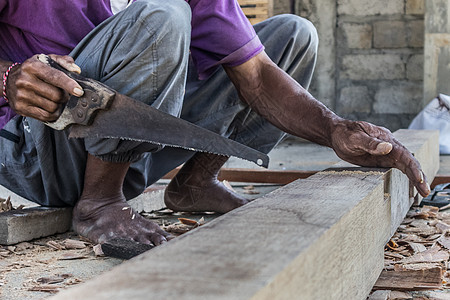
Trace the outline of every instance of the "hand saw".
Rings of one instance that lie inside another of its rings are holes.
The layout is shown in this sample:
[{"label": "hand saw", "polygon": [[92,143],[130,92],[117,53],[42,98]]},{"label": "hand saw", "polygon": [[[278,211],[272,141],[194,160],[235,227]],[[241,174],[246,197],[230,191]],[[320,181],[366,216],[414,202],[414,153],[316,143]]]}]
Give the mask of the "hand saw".
[{"label": "hand saw", "polygon": [[45,123],[56,130],[61,130],[71,125],[70,138],[118,138],[146,142],[165,146],[178,147],[193,151],[199,151],[228,156],[233,156],[254,162],[259,166],[268,167],[269,159],[267,155],[256,150],[224,137],[191,123],[158,110],[148,105],[121,94],[107,86],[97,81],[66,70],[46,55],[39,55],[38,59],[48,65],[61,71],[79,83],[85,92],[81,98],[71,96],[58,119],[54,122]]}]

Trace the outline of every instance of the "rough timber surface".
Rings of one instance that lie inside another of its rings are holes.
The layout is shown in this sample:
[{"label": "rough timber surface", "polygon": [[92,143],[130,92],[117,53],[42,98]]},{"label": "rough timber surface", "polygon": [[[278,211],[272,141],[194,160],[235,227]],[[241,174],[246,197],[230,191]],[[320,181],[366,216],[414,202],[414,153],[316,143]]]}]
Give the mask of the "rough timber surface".
[{"label": "rough timber surface", "polygon": [[[354,293],[357,289],[347,289],[341,275],[348,274],[350,281],[366,285],[363,292],[369,291],[374,283],[367,279],[374,267],[381,270],[383,259],[383,246],[387,236],[388,210],[384,203],[383,177],[382,173],[346,175],[332,173],[328,174],[317,174],[307,179],[295,182],[243,207],[229,213],[169,243],[144,254],[82,286],[57,295],[54,299],[146,299],[150,292],[155,299],[250,299],[253,295],[259,299],[274,299],[273,293],[277,294],[276,299],[323,299],[331,291],[337,295],[341,293]],[[365,268],[367,275],[354,272],[367,264],[366,257],[379,257]],[[327,277],[327,289],[319,289],[309,282],[321,283]],[[358,238],[366,232],[375,233],[369,239],[362,241]],[[367,222],[368,219],[377,219],[381,222]],[[379,230],[380,224],[384,224],[386,230]],[[342,263],[349,260],[353,263]],[[349,190],[349,186],[356,187]]]},{"label": "rough timber surface", "polygon": [[[397,214],[392,214],[392,193],[398,190],[409,191],[409,183],[402,174],[390,175],[388,169],[374,170],[327,171],[318,173],[306,179],[294,182],[225,215],[164,245],[156,248],[127,262],[89,282],[56,295],[53,299],[147,299],[150,294],[155,299],[365,299],[383,268],[384,245],[391,235],[393,222],[400,222],[410,205],[399,206]],[[430,161],[422,156],[423,148],[433,140],[432,134],[420,135],[413,131],[414,140],[419,139],[417,150],[419,160],[425,169]]]}]

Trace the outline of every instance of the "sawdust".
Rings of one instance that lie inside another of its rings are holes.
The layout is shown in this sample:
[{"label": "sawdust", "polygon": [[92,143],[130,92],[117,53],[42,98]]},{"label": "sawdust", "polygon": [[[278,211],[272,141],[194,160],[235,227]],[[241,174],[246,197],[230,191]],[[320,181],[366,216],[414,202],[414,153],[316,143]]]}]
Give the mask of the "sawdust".
[{"label": "sawdust", "polygon": [[[94,252],[94,245],[81,238],[71,231],[70,233],[39,239],[29,242],[24,242],[11,246],[0,246],[0,299],[42,299],[50,296],[70,286],[78,284],[87,280],[104,271],[105,267],[100,268],[97,273],[92,274],[92,269],[89,265],[89,270],[86,270],[82,267],[91,264],[98,265],[107,262],[107,269],[121,262],[120,260],[98,257]],[[81,260],[84,262],[74,264],[69,262],[73,260]]]}]

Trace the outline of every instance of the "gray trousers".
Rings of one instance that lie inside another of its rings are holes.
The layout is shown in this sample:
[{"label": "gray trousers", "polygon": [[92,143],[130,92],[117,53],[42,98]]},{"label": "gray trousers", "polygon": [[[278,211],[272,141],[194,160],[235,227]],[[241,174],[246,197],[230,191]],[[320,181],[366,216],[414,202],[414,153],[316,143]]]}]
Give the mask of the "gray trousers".
[{"label": "gray trousers", "polygon": [[[285,134],[270,124],[239,99],[236,91],[223,69],[219,68],[210,78],[200,81],[189,57],[190,29],[190,8],[184,0],[159,1],[155,0],[136,1],[125,10],[102,23],[80,42],[71,54],[82,69],[82,74],[103,82],[120,92],[168,113],[177,116],[266,153],[270,151]],[[4,127],[0,139],[0,184],[31,201],[47,206],[73,206],[82,193],[87,152],[110,162],[133,161],[125,179],[124,192],[127,199],[137,196],[146,188],[168,172],[189,159],[194,153],[183,149],[166,147],[162,150],[152,144],[115,139],[68,139],[69,130],[55,131],[35,119],[17,116]],[[291,15],[280,15],[255,25],[255,29],[272,60],[301,84],[305,89],[309,86],[315,63],[317,47],[317,34],[311,23],[299,17]]]}]

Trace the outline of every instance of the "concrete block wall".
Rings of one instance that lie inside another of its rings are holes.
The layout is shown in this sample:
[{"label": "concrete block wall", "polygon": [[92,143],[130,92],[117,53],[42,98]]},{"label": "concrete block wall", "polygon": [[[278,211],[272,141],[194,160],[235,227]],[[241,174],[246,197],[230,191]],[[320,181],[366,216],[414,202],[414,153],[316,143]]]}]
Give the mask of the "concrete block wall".
[{"label": "concrete block wall", "polygon": [[365,120],[387,127],[393,131],[398,129],[407,127],[412,119],[423,108],[424,38],[424,26],[425,0],[295,0],[294,6],[291,0],[274,0],[274,13],[286,13],[288,9],[294,10],[296,14],[308,18],[317,26],[320,40],[318,62],[314,79],[310,90],[313,95],[339,114],[347,118]]}]

